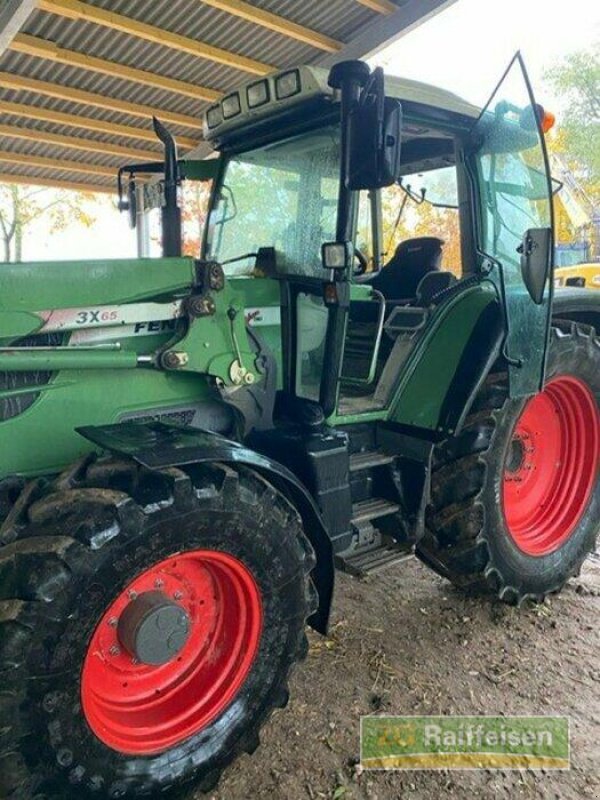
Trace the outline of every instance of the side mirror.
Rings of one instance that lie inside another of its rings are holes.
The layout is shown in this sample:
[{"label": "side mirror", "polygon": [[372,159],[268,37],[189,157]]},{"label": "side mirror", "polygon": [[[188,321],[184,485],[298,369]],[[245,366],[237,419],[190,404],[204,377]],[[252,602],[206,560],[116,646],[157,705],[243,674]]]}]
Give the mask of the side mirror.
[{"label": "side mirror", "polygon": [[129,225],[131,229],[135,229],[137,224],[137,202],[136,183],[134,179],[130,178],[127,185],[127,199],[124,198],[124,194],[121,169],[118,180],[118,192],[119,198],[117,207],[120,212],[127,211],[128,213]]},{"label": "side mirror", "polygon": [[373,72],[358,101],[350,111],[349,126],[347,183],[350,190],[376,189],[391,185],[400,178],[400,169],[402,114],[401,104],[398,100],[385,97],[383,69],[377,68]]},{"label": "side mirror", "polygon": [[552,228],[533,228],[526,231],[522,242],[516,250],[520,255],[520,263],[523,280],[531,298],[535,304],[541,305],[544,298],[544,291],[546,286],[551,263],[552,251]]}]

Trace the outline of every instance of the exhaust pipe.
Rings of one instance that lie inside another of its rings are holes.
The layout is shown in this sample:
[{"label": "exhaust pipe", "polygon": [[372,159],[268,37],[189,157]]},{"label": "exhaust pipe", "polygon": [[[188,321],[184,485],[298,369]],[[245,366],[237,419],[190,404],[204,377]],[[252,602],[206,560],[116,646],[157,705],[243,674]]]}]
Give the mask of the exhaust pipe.
[{"label": "exhaust pipe", "polygon": [[164,201],[161,210],[162,232],[162,245],[163,257],[179,257],[182,253],[182,227],[181,210],[178,204],[178,188],[181,182],[181,175],[178,161],[176,141],[166,127],[155,117],[153,117],[153,125],[155,133],[164,146]]}]

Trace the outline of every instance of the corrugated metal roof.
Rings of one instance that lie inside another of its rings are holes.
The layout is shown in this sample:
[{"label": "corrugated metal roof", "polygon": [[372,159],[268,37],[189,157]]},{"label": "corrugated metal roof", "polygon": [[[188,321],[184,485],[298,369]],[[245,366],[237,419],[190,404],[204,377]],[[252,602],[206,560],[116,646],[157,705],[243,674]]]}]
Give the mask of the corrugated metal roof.
[{"label": "corrugated metal roof", "polygon": [[[70,51],[224,93],[251,77],[251,73],[101,25],[38,9],[34,11],[21,29],[21,33]],[[326,54],[324,50],[195,0],[87,0],[86,6],[98,8],[280,68],[303,63],[314,63]],[[35,91],[0,88],[0,125],[31,132],[31,139],[2,135],[0,151],[114,167],[124,162],[123,156],[70,148],[44,138],[46,134],[55,134],[89,142],[105,142],[148,152],[161,152],[158,144],[138,138],[86,130],[85,125],[72,125],[64,121],[40,121],[7,111],[4,103],[9,102],[131,128],[133,133],[152,130],[150,120],[128,113],[50,96]],[[154,108],[157,114],[168,111],[199,118],[208,103],[200,97],[196,99],[172,90],[144,84],[123,75],[109,75],[90,69],[60,63],[50,58],[34,56],[9,48],[0,57],[0,73],[42,81]],[[332,38],[343,44],[350,42],[381,15],[356,0],[255,0],[249,5],[272,13]],[[62,170],[13,164],[0,163],[0,172],[97,185],[110,185],[110,179]],[[200,130],[170,123],[170,128],[176,136],[200,140]],[[397,0],[401,7],[408,0]]]}]

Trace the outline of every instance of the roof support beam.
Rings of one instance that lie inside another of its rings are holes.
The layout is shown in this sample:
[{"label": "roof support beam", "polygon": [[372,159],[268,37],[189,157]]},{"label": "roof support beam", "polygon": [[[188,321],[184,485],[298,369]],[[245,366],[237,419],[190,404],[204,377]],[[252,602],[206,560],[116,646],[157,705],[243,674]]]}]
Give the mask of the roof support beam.
[{"label": "roof support beam", "polygon": [[71,67],[82,69],[176,93],[198,100],[213,102],[221,97],[222,93],[212,89],[156,74],[74,51],[62,48],[51,42],[26,34],[17,34],[10,45],[10,49],[38,58],[45,59]]},{"label": "roof support beam", "polygon": [[84,21],[111,29],[192,55],[257,75],[264,75],[272,71],[273,67],[262,62],[242,56],[155,26],[75,0],[38,0],[38,8],[43,11],[79,21]]},{"label": "roof support beam", "polygon": [[115,168],[89,164],[67,160],[42,157],[37,155],[18,153],[0,150],[0,162],[6,163],[46,169],[74,172],[105,177],[111,179],[116,179],[117,170]]},{"label": "roof support beam", "polygon": [[47,96],[80,104],[87,105],[146,119],[151,118],[155,113],[165,122],[188,127],[201,128],[203,122],[198,118],[162,109],[158,110],[150,106],[127,102],[114,98],[61,85],[4,72],[0,72],[0,87],[11,90],[32,92]]},{"label": "roof support beam", "polygon": [[360,4],[365,6],[376,12],[386,15],[394,13],[398,8],[398,6],[388,0],[357,0]]},{"label": "roof support beam", "polygon": [[88,139],[71,137],[39,130],[8,125],[0,124],[0,136],[45,144],[53,144],[62,148],[99,153],[104,155],[118,157],[128,161],[154,161],[159,160],[161,156],[159,152],[126,147],[106,142],[100,142]]},{"label": "roof support beam", "polygon": [[401,6],[395,6],[393,13],[380,16],[364,27],[361,33],[348,44],[339,53],[322,57],[317,64],[328,68],[339,61],[350,59],[368,59],[387,46],[453,4],[457,0],[405,0]]},{"label": "roof support beam", "polygon": [[3,7],[0,11],[0,56],[8,48],[11,42],[20,29],[37,6],[37,0],[5,0]]},{"label": "roof support beam", "polygon": [[268,11],[259,8],[243,0],[199,0],[204,4],[226,12],[231,15],[238,17],[267,29],[297,40],[327,52],[335,53],[342,49],[342,44],[334,39],[311,29]]},{"label": "roof support beam", "polygon": [[[17,116],[60,125],[65,125],[114,136],[144,140],[153,143],[157,141],[155,133],[150,130],[121,125],[110,122],[47,109],[29,105],[0,101],[0,114],[9,114]],[[193,148],[198,144],[198,140],[187,137],[177,137],[178,144],[185,148]]]},{"label": "roof support beam", "polygon": [[116,194],[116,189],[105,185],[87,184],[83,183],[36,177],[0,172],[0,183],[34,186],[63,189],[68,190],[87,193],[99,193],[112,195]]}]

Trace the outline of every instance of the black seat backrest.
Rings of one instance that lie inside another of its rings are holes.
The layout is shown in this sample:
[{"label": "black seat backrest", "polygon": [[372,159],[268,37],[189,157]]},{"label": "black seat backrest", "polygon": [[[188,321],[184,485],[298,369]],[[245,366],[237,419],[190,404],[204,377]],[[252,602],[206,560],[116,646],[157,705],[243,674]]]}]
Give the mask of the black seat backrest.
[{"label": "black seat backrest", "polygon": [[432,304],[434,297],[454,284],[457,280],[453,273],[446,271],[433,271],[426,274],[419,283],[416,292],[416,298],[415,305],[427,308]]},{"label": "black seat backrest", "polygon": [[443,241],[436,237],[421,237],[403,241],[397,248],[392,258],[375,277],[370,283],[388,299],[411,298],[416,296],[418,285],[427,273],[439,271],[441,260]]}]

